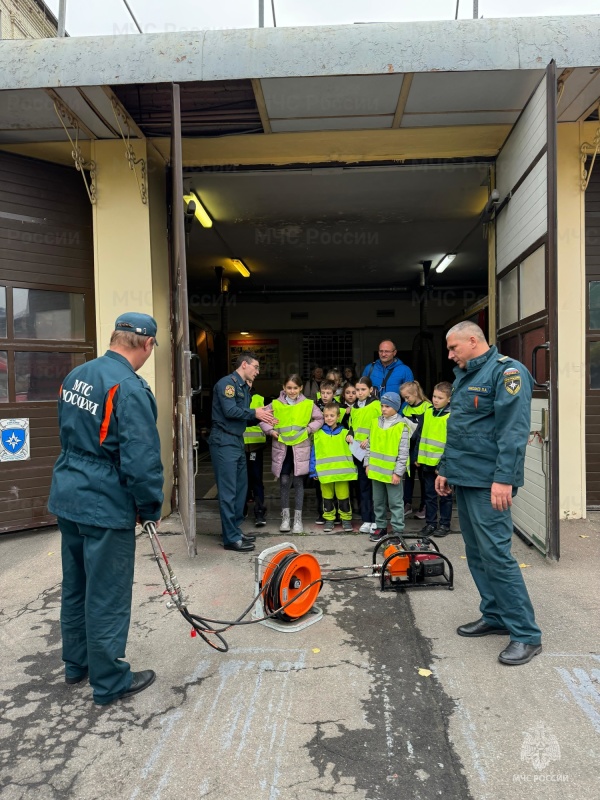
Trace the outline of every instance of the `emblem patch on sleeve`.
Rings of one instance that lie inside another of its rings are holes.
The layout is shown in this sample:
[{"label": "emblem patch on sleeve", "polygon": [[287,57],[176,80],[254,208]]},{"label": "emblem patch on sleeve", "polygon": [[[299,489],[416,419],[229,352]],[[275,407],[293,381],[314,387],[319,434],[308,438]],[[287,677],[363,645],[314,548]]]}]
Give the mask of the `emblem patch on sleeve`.
[{"label": "emblem patch on sleeve", "polygon": [[228,398],[233,398],[235,395],[235,387],[232,385],[227,385],[224,390],[224,395]]},{"label": "emblem patch on sleeve", "polygon": [[516,395],[520,391],[521,387],[521,378],[519,372],[516,370],[509,370],[510,374],[504,374],[504,382],[505,388],[508,393],[512,395]]}]

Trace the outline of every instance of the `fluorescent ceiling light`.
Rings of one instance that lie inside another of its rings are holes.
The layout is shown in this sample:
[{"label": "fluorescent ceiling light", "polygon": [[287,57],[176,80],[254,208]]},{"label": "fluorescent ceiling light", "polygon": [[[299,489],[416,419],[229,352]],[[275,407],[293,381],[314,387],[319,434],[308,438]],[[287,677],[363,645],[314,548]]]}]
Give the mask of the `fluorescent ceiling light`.
[{"label": "fluorescent ceiling light", "polygon": [[239,259],[235,258],[230,259],[234,265],[241,275],[246,278],[250,277],[250,272],[246,265]]},{"label": "fluorescent ceiling light", "polygon": [[438,264],[435,270],[439,273],[442,273],[453,261],[456,257],[456,253],[450,253],[446,254]]},{"label": "fluorescent ceiling light", "polygon": [[195,216],[203,227],[208,228],[212,227],[213,222],[208,213],[202,205],[199,199],[195,193],[192,192],[184,196],[184,201],[189,205],[190,201],[195,203]]}]

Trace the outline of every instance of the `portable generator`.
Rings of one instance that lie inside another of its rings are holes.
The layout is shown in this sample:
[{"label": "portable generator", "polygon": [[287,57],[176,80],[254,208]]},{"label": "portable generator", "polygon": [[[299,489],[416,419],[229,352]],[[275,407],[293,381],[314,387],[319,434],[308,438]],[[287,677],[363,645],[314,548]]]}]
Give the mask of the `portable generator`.
[{"label": "portable generator", "polygon": [[[428,538],[412,534],[400,535],[394,534],[379,541],[374,548],[372,559],[373,573],[380,576],[380,587],[382,591],[391,590],[397,591],[407,588],[437,588],[442,587],[453,590],[453,568],[449,559],[440,553],[436,543]],[[383,562],[378,561],[379,552],[383,557]]]}]

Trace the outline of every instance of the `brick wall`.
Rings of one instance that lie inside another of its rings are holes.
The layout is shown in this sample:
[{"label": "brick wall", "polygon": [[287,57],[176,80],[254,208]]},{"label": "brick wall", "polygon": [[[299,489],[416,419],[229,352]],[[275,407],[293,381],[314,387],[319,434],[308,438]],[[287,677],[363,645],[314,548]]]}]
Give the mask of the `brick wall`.
[{"label": "brick wall", "polygon": [[52,21],[49,12],[45,12],[35,0],[0,0],[0,30],[2,39],[49,38],[56,36],[56,27]]}]

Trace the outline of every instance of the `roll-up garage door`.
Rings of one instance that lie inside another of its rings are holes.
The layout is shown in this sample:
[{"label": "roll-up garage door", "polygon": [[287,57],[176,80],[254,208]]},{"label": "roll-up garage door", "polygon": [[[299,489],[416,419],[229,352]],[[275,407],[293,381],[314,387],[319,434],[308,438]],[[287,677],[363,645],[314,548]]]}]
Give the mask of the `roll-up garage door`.
[{"label": "roll-up garage door", "polygon": [[513,507],[513,519],[516,530],[544,553],[553,558],[559,558],[558,417],[557,399],[556,206],[556,81],[555,64],[551,63],[518,120],[497,159],[496,180],[500,203],[496,219],[497,337],[500,351],[521,361],[532,371],[536,384],[532,405],[532,421],[525,463],[525,486],[519,491]]},{"label": "roll-up garage door", "polygon": [[81,175],[73,169],[31,159],[0,153],[0,533],[44,526],[55,521],[46,509],[53,465],[60,451],[57,416],[57,397],[63,378],[74,367],[95,356],[95,327],[92,213]]}]

